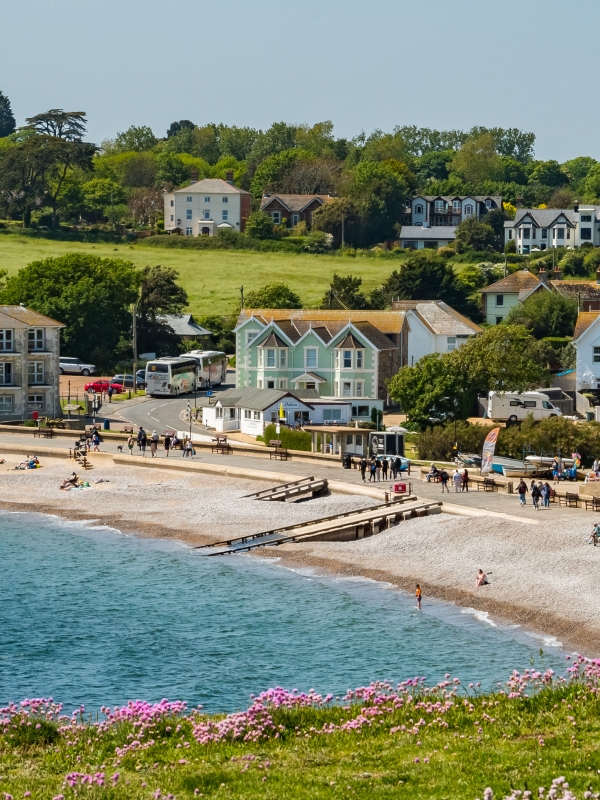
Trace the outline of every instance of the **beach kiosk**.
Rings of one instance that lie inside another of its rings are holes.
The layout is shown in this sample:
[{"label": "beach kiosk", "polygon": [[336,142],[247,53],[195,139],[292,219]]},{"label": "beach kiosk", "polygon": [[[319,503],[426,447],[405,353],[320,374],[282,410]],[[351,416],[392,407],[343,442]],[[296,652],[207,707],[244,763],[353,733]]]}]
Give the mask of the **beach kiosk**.
[{"label": "beach kiosk", "polygon": [[302,429],[311,434],[311,452],[339,456],[349,455],[360,456],[366,455],[367,441],[367,430],[343,425],[304,425]]},{"label": "beach kiosk", "polygon": [[397,456],[395,455],[404,456],[404,433],[396,431],[375,432],[371,431],[369,434],[369,457]]}]

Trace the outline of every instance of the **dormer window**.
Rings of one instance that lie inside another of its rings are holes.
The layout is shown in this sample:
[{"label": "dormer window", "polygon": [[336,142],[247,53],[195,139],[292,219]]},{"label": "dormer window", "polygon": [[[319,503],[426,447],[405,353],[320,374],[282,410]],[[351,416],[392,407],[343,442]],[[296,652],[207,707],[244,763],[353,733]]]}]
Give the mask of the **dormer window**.
[{"label": "dormer window", "polygon": [[464,212],[466,217],[472,216],[474,210],[472,205],[468,204],[465,207]]},{"label": "dormer window", "polygon": [[461,206],[461,201],[457,199],[453,200],[453,211],[456,212],[460,212]]},{"label": "dormer window", "polygon": [[274,368],[276,365],[275,349],[267,349],[267,357],[266,361],[267,365],[267,368]]},{"label": "dormer window", "polygon": [[423,207],[421,204],[417,204],[415,207],[415,214],[422,215],[423,213]]},{"label": "dormer window", "polygon": [[492,208],[492,202],[490,199],[486,199],[485,202],[486,209],[489,210]]}]

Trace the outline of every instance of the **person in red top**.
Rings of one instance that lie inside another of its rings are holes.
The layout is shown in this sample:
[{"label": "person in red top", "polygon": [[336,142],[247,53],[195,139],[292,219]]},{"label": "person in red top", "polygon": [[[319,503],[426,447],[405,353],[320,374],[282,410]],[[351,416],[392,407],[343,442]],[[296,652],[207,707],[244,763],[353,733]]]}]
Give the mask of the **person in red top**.
[{"label": "person in red top", "polygon": [[417,604],[418,609],[421,610],[422,592],[422,591],[419,584],[417,584],[415,593]]}]

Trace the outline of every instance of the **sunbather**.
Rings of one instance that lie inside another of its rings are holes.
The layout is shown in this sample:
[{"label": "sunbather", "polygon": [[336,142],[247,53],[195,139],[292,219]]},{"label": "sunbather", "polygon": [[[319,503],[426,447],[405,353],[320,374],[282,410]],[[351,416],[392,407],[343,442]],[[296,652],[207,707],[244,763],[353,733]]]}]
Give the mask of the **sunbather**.
[{"label": "sunbather", "polygon": [[70,479],[65,479],[60,487],[61,490],[70,489],[77,487],[79,479],[76,473],[72,472]]}]

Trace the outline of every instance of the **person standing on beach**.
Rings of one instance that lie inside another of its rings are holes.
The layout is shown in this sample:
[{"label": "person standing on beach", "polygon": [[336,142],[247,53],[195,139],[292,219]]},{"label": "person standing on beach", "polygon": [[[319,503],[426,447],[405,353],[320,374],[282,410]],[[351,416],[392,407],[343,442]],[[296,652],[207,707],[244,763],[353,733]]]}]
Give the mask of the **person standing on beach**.
[{"label": "person standing on beach", "polygon": [[359,467],[363,483],[366,482],[366,476],[367,462],[364,456],[362,456],[360,461],[359,463]]},{"label": "person standing on beach", "polygon": [[415,595],[418,609],[421,610],[422,595],[422,591],[419,584],[417,584],[416,587]]},{"label": "person standing on beach", "polygon": [[449,477],[448,473],[444,468],[440,473],[440,481],[442,488],[442,493],[444,493],[444,490],[449,493],[448,483]]},{"label": "person standing on beach", "polygon": [[382,472],[384,481],[387,481],[388,475],[388,469],[389,463],[387,457],[384,457],[382,463]]},{"label": "person standing on beach", "polygon": [[455,490],[455,493],[458,493],[460,489],[462,481],[462,477],[460,472],[458,468],[456,468],[452,478]]},{"label": "person standing on beach", "polygon": [[461,479],[461,491],[466,491],[468,494],[469,488],[469,474],[467,469],[465,468],[462,474]]},{"label": "person standing on beach", "polygon": [[528,491],[527,485],[526,484],[522,477],[517,488],[517,491],[519,495],[520,505],[525,507],[526,503],[526,495]]},{"label": "person standing on beach", "polygon": [[157,449],[159,441],[159,436],[156,430],[153,430],[151,437],[151,445],[150,443],[152,459],[156,457]]},{"label": "person standing on beach", "polygon": [[370,473],[369,482],[374,481],[372,482],[376,481],[376,460],[374,456],[371,460],[369,468]]},{"label": "person standing on beach", "polygon": [[164,438],[164,448],[166,455],[167,459],[169,455],[169,451],[171,447],[171,438],[169,434],[167,433]]},{"label": "person standing on beach", "polygon": [[531,495],[534,508],[536,511],[539,510],[539,503],[541,496],[540,485],[533,482],[531,489]]},{"label": "person standing on beach", "polygon": [[543,503],[545,508],[549,508],[550,504],[550,500],[552,495],[552,490],[548,482],[545,482],[544,487],[543,499]]},{"label": "person standing on beach", "polygon": [[133,435],[130,434],[127,442],[127,446],[129,450],[130,456],[132,456],[133,446],[134,448],[134,442]]},{"label": "person standing on beach", "polygon": [[382,465],[381,461],[378,456],[376,459],[376,473],[377,481],[381,483],[381,473]]}]

